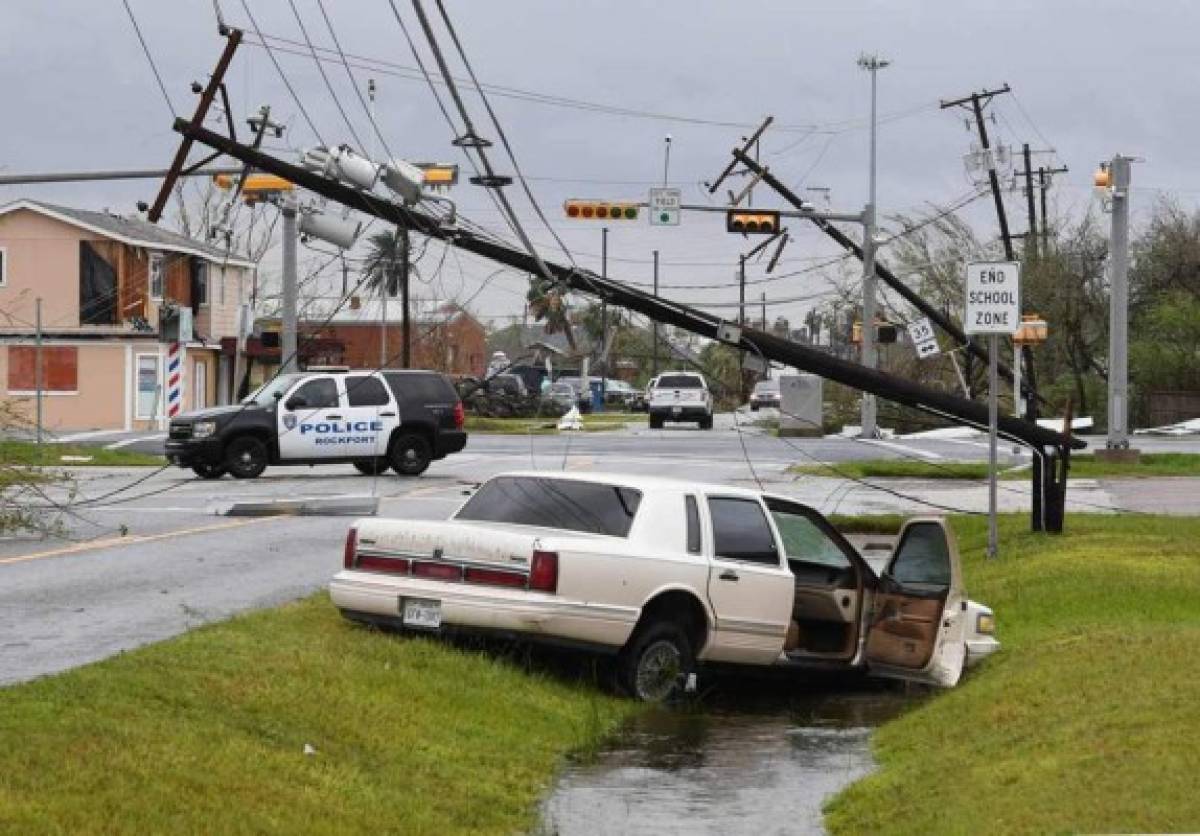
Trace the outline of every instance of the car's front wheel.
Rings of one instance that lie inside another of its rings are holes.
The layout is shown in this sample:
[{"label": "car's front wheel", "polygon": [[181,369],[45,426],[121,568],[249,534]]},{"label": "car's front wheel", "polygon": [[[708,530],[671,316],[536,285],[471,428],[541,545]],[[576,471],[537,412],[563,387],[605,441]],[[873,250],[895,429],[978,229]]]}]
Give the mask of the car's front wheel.
[{"label": "car's front wheel", "polygon": [[630,695],[641,701],[657,703],[666,702],[680,697],[684,692],[689,674],[693,673],[695,662],[691,644],[683,628],[673,621],[657,621],[639,630],[621,655],[619,663],[621,684]]},{"label": "car's front wheel", "polygon": [[713,417],[710,415],[699,421],[699,427],[704,430],[711,430],[713,426]]},{"label": "car's front wheel", "polygon": [[419,476],[428,468],[432,459],[432,453],[429,441],[421,435],[413,434],[407,434],[398,438],[393,443],[389,453],[390,464],[397,474],[404,476]]},{"label": "car's front wheel", "polygon": [[658,416],[651,415],[649,419],[649,429],[662,429],[664,424],[663,418]]},{"label": "car's front wheel", "polygon": [[207,462],[198,462],[191,467],[194,473],[199,477],[203,479],[212,480],[221,478],[227,472],[226,468],[223,464],[219,464]]},{"label": "car's front wheel", "polygon": [[378,458],[374,459],[366,459],[353,462],[353,465],[358,472],[363,475],[376,475],[384,473],[390,465],[386,458]]},{"label": "car's front wheel", "polygon": [[260,439],[250,436],[242,436],[231,441],[226,450],[225,468],[237,479],[251,479],[259,477],[268,465],[268,451],[266,446]]}]

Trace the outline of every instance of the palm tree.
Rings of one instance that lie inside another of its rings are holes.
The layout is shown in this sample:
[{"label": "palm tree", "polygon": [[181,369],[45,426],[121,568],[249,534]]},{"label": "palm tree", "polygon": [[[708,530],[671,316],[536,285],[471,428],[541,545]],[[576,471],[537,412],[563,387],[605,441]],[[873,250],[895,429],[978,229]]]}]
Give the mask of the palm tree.
[{"label": "palm tree", "polygon": [[364,284],[368,289],[380,291],[393,298],[399,290],[402,300],[402,366],[408,369],[411,365],[411,350],[408,285],[410,248],[408,229],[397,225],[394,231],[383,230],[372,235],[368,240],[368,250],[363,269]]},{"label": "palm tree", "polygon": [[578,350],[562,289],[540,277],[531,276],[529,281],[530,285],[527,297],[530,312],[534,315],[535,320],[544,321],[544,329],[547,334],[563,332],[573,355]]}]

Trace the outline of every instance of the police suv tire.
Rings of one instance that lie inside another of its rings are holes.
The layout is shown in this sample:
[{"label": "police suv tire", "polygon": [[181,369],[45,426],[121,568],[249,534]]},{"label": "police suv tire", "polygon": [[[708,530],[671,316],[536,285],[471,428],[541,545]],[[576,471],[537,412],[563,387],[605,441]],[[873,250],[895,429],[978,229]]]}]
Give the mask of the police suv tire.
[{"label": "police suv tire", "polygon": [[387,459],[382,458],[358,460],[353,462],[353,465],[361,475],[377,475],[386,472],[390,465]]},{"label": "police suv tire", "polygon": [[193,464],[191,468],[198,478],[214,480],[224,476],[227,470],[224,464],[219,464],[207,462]]},{"label": "police suv tire", "polygon": [[649,429],[662,429],[664,422],[662,417],[652,415],[649,419]]},{"label": "police suv tire", "polygon": [[637,700],[654,703],[669,702],[683,696],[689,674],[695,671],[694,651],[682,625],[673,620],[659,620],[648,623],[638,629],[618,657],[618,680],[623,690]]},{"label": "police suv tire", "polygon": [[391,466],[399,476],[420,476],[429,466],[432,459],[432,451],[429,441],[422,435],[410,433],[398,437],[393,443],[389,451],[389,459]]},{"label": "police suv tire", "polygon": [[252,436],[241,436],[231,441],[226,448],[226,457],[225,468],[237,479],[250,479],[259,477],[268,465],[268,451],[266,445],[260,440]]},{"label": "police suv tire", "polygon": [[705,430],[711,430],[713,427],[713,417],[710,415],[699,420],[699,425],[700,429]]}]

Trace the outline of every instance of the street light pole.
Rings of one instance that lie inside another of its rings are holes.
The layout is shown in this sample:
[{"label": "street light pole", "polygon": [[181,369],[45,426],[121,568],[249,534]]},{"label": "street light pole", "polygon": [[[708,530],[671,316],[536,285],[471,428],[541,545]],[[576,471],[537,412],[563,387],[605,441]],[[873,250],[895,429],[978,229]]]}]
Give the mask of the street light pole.
[{"label": "street light pole", "polygon": [[1129,448],[1128,427],[1127,332],[1128,321],[1129,215],[1129,191],[1131,176],[1131,158],[1117,154],[1110,163],[1112,198],[1110,282],[1110,334],[1107,448],[1120,450]]},{"label": "street light pole", "polygon": [[[654,319],[652,329],[653,350],[652,369],[652,377],[658,377],[659,359],[659,327],[658,320]],[[653,282],[654,296],[657,297],[659,292],[659,250],[653,250]]]},{"label": "street light pole", "polygon": [[[876,281],[875,258],[876,214],[877,105],[877,71],[888,66],[890,62],[875,55],[863,54],[858,60],[858,66],[870,72],[871,82],[869,186],[869,201],[864,209],[863,268],[862,280],[863,298],[863,315],[861,363],[869,368],[877,368],[875,319],[876,315]],[[864,392],[862,396],[860,437],[873,439],[878,434],[876,418],[876,401],[872,394]]]},{"label": "street light pole", "polygon": [[299,370],[297,324],[298,285],[297,274],[298,209],[295,197],[288,192],[281,196],[279,204],[282,218],[281,339],[281,372],[285,373]]}]

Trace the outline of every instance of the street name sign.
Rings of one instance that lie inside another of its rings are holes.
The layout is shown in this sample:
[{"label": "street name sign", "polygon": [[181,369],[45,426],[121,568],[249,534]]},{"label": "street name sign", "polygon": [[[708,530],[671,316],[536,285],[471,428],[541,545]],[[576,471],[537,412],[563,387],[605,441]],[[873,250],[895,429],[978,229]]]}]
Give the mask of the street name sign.
[{"label": "street name sign", "polygon": [[650,188],[649,193],[649,213],[650,225],[679,225],[681,216],[681,190],[677,188]]},{"label": "street name sign", "polygon": [[1014,334],[1021,325],[1020,304],[1020,265],[1016,262],[975,262],[967,265],[965,300],[964,332],[968,334]]},{"label": "street name sign", "polygon": [[919,359],[923,359],[939,354],[940,350],[932,324],[928,318],[922,318],[909,323],[908,330],[910,338],[914,345]]}]

